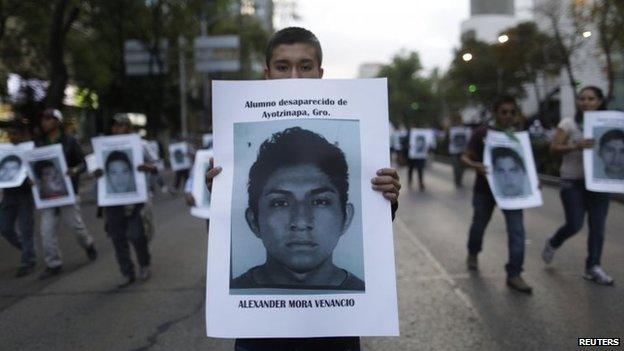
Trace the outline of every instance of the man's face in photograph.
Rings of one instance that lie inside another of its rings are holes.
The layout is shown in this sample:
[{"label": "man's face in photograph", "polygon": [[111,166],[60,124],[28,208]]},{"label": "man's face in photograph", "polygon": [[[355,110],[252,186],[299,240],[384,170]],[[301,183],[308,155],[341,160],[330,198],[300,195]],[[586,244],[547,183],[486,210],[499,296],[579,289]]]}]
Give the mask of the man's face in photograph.
[{"label": "man's face in photograph", "polygon": [[50,166],[42,169],[41,174],[41,180],[42,192],[47,193],[60,193],[65,191],[65,187],[64,180],[60,172],[56,167]]},{"label": "man's face in photograph", "polygon": [[498,191],[505,197],[509,197],[522,196],[524,189],[524,183],[526,174],[522,166],[512,157],[500,157],[494,160],[493,171],[494,178]]},{"label": "man's face in photograph", "polygon": [[278,262],[292,272],[303,273],[313,270],[328,260],[332,260],[332,254],[340,238],[347,230],[351,222],[354,210],[352,204],[347,204],[343,213],[338,191],[324,172],[314,165],[305,164],[282,167],[275,171],[268,179],[258,200],[258,213],[255,219],[251,209],[247,210],[246,216],[251,229],[262,241],[267,251],[267,260],[271,259]]},{"label": "man's face in photograph", "polygon": [[12,160],[7,160],[2,163],[0,167],[0,181],[9,181],[14,179],[17,175],[21,167],[21,161],[14,159],[10,159]]},{"label": "man's face in photograph", "polygon": [[620,139],[613,139],[603,144],[599,151],[599,156],[603,163],[605,175],[610,178],[617,179],[624,179],[624,140]]},{"label": "man's face in photograph", "polygon": [[176,149],[174,152],[174,158],[175,162],[179,164],[184,163],[184,154],[182,150],[180,149]]},{"label": "man's face in photograph", "polygon": [[423,152],[425,148],[425,138],[422,136],[417,136],[416,139],[416,150],[419,152]]},{"label": "man's face in photograph", "polygon": [[466,142],[466,136],[463,134],[456,134],[455,136],[454,134],[453,142],[456,148],[463,148]]},{"label": "man's face in photograph", "polygon": [[116,160],[109,163],[107,167],[106,173],[109,184],[111,189],[113,193],[118,193],[129,192],[134,191],[134,175],[131,164],[122,160]]}]

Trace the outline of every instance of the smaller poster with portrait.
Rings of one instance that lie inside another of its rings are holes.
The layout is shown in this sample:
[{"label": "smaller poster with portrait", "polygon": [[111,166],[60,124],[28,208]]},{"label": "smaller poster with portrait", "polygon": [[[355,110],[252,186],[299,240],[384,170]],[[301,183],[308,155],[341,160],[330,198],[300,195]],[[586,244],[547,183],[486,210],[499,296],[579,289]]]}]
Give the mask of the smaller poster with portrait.
[{"label": "smaller poster with portrait", "polygon": [[211,133],[207,133],[202,135],[202,147],[205,149],[212,149],[213,147],[213,134]]},{"label": "smaller poster with portrait", "polygon": [[467,146],[468,141],[471,135],[471,130],[469,127],[461,126],[457,126],[455,127],[451,127],[449,131],[449,154],[454,155],[463,153]]},{"label": "smaller poster with portrait", "polygon": [[426,159],[428,155],[429,148],[431,144],[432,134],[432,130],[427,129],[415,128],[411,128],[409,134],[409,140],[408,159]]},{"label": "smaller poster with portrait", "polygon": [[593,148],[583,150],[583,156],[586,188],[591,191],[615,193],[624,193],[624,112],[616,111],[592,111],[590,112],[585,112],[584,121],[584,138],[594,140],[594,144]]},{"label": "smaller poster with portrait", "polygon": [[171,169],[174,171],[190,169],[191,167],[191,161],[189,153],[189,148],[187,142],[177,142],[169,145],[169,153]]},{"label": "smaller poster with portrait", "polygon": [[24,159],[27,163],[28,167],[28,174],[33,183],[32,191],[35,203],[37,209],[56,207],[74,204],[76,200],[74,190],[69,176],[67,176],[67,165],[61,144],[53,144],[47,146],[36,148],[25,152]]},{"label": "smaller poster with portrait", "polygon": [[487,134],[483,156],[484,164],[488,170],[487,179],[491,190],[498,206],[502,209],[510,210],[537,207],[543,203],[532,150],[528,132],[515,132],[512,137],[504,133],[490,130]]},{"label": "smaller poster with portrait", "polygon": [[137,171],[138,166],[143,163],[143,149],[139,134],[125,134],[92,138],[92,143],[97,166],[104,174],[98,180],[98,206],[115,206],[142,203],[147,202],[147,185],[145,173]]},{"label": "smaller poster with portrait", "polygon": [[24,153],[29,150],[33,149],[34,145],[31,141],[26,143],[14,144],[0,144],[0,188],[11,188],[20,186],[24,181],[27,175],[27,167],[24,161]]},{"label": "smaller poster with portrait", "polygon": [[143,140],[141,141],[145,143],[146,149],[153,161],[153,163],[156,167],[159,172],[161,172],[165,169],[165,165],[164,161],[160,156],[160,146],[158,141],[156,140],[151,140],[147,141]]},{"label": "smaller poster with portrait", "polygon": [[199,150],[196,154],[192,171],[193,173],[192,194],[196,203],[191,209],[191,215],[201,218],[208,219],[210,218],[210,193],[205,182],[205,173],[209,170],[211,158],[213,157],[213,150]]}]

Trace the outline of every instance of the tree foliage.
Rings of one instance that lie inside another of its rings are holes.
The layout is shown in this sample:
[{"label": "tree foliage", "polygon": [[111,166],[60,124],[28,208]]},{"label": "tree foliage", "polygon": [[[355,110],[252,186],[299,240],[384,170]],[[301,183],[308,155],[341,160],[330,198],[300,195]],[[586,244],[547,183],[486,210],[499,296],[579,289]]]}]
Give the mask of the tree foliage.
[{"label": "tree foliage", "polygon": [[389,109],[391,121],[396,125],[412,126],[413,125],[428,126],[436,123],[441,113],[441,102],[436,93],[435,88],[435,80],[430,77],[423,76],[422,67],[418,54],[415,52],[407,52],[403,51],[394,56],[391,63],[382,68],[378,76],[387,78],[388,82],[389,96]]}]

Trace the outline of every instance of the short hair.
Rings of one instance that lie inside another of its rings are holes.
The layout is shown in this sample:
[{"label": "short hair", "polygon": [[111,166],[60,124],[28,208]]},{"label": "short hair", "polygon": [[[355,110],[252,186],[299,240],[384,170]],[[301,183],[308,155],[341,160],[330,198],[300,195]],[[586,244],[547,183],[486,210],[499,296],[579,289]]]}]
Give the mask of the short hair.
[{"label": "short hair", "polygon": [[332,144],[319,134],[299,127],[292,127],[276,133],[262,143],[259,149],[257,159],[249,170],[248,191],[248,205],[257,219],[258,213],[258,201],[265,186],[272,174],[279,169],[290,166],[310,164],[316,166],[329,177],[331,184],[337,189],[343,213],[345,215],[349,189],[348,174],[348,167],[344,153],[340,148]]},{"label": "short hair", "polygon": [[41,178],[44,169],[52,167],[52,168],[56,169],[55,165],[54,164],[51,160],[39,160],[34,163],[33,168],[35,175],[39,178]]},{"label": "short hair", "polygon": [[522,169],[522,170],[526,172],[526,169],[523,161],[519,154],[514,150],[510,148],[504,147],[494,147],[491,151],[492,162],[493,166],[499,158],[510,158],[518,164]]},{"label": "short hair", "polygon": [[509,95],[502,95],[497,97],[494,101],[493,106],[493,112],[497,112],[500,107],[504,104],[510,103],[514,105],[517,109],[519,107],[518,106],[515,98]]},{"label": "short hair", "polygon": [[265,53],[265,59],[267,68],[268,68],[275,49],[280,45],[290,45],[298,43],[311,45],[315,50],[317,59],[320,67],[322,64],[322,51],[320,42],[316,36],[309,30],[299,27],[287,27],[273,34],[268,41]]},{"label": "short hair", "polygon": [[0,163],[0,168],[2,168],[6,163],[11,162],[16,162],[21,165],[22,161],[21,160],[18,156],[14,155],[10,155],[1,160]]},{"label": "short hair", "polygon": [[611,129],[602,135],[599,142],[599,150],[602,150],[603,146],[607,143],[614,140],[622,140],[624,143],[624,131],[623,131],[619,129]]},{"label": "short hair", "polygon": [[126,153],[118,150],[115,150],[110,153],[107,157],[105,164],[105,169],[109,169],[108,168],[110,164],[111,163],[115,161],[120,161],[124,162],[128,164],[130,169],[132,169],[132,163]]}]

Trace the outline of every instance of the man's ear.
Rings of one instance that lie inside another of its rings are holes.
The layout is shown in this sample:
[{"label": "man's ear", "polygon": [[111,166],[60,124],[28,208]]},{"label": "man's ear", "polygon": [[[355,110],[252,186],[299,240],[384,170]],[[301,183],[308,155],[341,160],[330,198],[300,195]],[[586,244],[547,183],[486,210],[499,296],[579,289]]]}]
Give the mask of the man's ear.
[{"label": "man's ear", "polygon": [[245,217],[249,227],[252,232],[258,237],[259,237],[259,225],[258,227],[257,219],[252,209],[251,208],[247,208],[245,212]]},{"label": "man's ear", "polygon": [[320,70],[320,78],[322,78],[324,73],[324,69],[322,67],[318,70]]},{"label": "man's ear", "polygon": [[354,207],[351,203],[347,203],[345,209],[345,214],[343,222],[342,231],[341,235],[345,233],[349,227],[351,223],[354,216]]},{"label": "man's ear", "polygon": [[264,69],[264,77],[265,81],[267,79],[269,79],[269,74],[270,72],[268,66],[265,66]]}]

